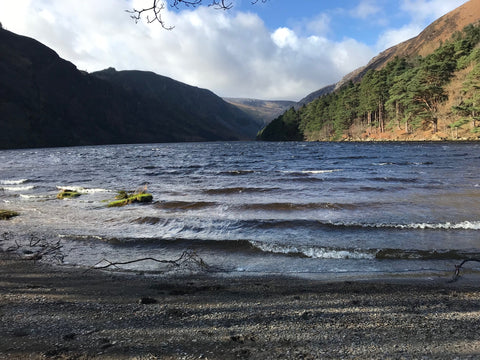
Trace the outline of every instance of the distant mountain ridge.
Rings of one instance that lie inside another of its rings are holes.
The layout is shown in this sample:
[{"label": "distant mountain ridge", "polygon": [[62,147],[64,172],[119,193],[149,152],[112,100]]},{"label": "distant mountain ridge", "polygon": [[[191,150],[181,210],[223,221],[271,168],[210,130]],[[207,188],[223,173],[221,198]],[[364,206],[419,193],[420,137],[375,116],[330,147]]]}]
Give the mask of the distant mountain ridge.
[{"label": "distant mountain ridge", "polygon": [[224,100],[236,106],[256,119],[260,126],[264,126],[287,110],[291,107],[296,105],[295,101],[277,100],[264,100],[245,98],[224,98]]},{"label": "distant mountain ridge", "polygon": [[209,90],[197,88],[150,72],[134,71],[116,71],[112,68],[91,74],[79,71],[74,64],[62,59],[51,49],[33,39],[16,34],[0,28],[0,148],[23,148],[129,143],[235,140],[249,140],[254,138],[260,127],[251,116],[223,100]]}]

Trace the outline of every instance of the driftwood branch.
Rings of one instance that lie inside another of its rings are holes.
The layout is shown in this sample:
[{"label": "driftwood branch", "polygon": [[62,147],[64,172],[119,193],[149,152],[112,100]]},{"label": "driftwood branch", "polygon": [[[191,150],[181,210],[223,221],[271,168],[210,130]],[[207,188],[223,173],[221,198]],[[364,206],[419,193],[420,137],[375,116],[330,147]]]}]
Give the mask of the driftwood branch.
[{"label": "driftwood branch", "polygon": [[[103,259],[85,271],[86,272],[93,269],[106,269],[112,267],[118,268],[122,265],[127,265],[140,262],[148,261],[152,261],[158,263],[169,265],[176,267],[192,264],[196,265],[203,269],[209,269],[210,267],[203,259],[196,254],[196,252],[187,250],[182,253],[179,258],[171,260],[161,259],[150,257],[141,258],[127,261],[119,262],[113,262],[107,259]],[[103,263],[107,263],[104,265],[98,266]]]},{"label": "driftwood branch", "polygon": [[453,277],[451,281],[453,282],[457,281],[460,276],[460,271],[464,264],[468,262],[480,262],[480,259],[473,258],[469,258],[462,261],[459,265],[455,265],[455,271]]},{"label": "driftwood branch", "polygon": [[28,260],[37,261],[45,258],[49,258],[55,260],[60,263],[62,263],[64,259],[64,255],[62,251],[63,246],[60,240],[55,241],[51,241],[33,234],[30,235],[28,242],[22,243],[13,238],[13,235],[9,233],[3,233],[2,237],[4,241],[14,242],[15,244],[8,247],[5,251],[11,253],[16,253],[23,260]]}]

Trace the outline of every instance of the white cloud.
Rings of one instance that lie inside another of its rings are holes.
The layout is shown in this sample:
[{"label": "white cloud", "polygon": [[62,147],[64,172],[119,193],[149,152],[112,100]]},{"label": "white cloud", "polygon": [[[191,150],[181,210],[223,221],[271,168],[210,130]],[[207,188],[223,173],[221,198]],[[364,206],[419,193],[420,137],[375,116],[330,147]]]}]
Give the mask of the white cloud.
[{"label": "white cloud", "polygon": [[377,42],[376,46],[378,51],[382,51],[396,45],[400,43],[416,36],[423,30],[423,27],[414,24],[410,24],[398,29],[390,29],[381,34]]},{"label": "white cloud", "polygon": [[426,25],[447,13],[467,2],[467,0],[402,0],[401,5],[401,9],[409,14],[412,18],[414,23],[422,24]]},{"label": "white cloud", "polygon": [[366,19],[380,12],[381,12],[382,9],[378,6],[374,0],[362,0],[357,7],[356,7],[350,11],[350,15],[354,17],[362,19]]},{"label": "white cloud", "polygon": [[299,40],[297,36],[294,31],[288,28],[284,27],[280,28],[277,28],[271,36],[274,43],[280,48],[284,48],[288,46],[289,47],[293,49],[297,49],[298,47]]},{"label": "white cloud", "polygon": [[[210,89],[221,96],[250,97],[269,99],[299,99],[311,92],[341,79],[345,74],[366,63],[374,54],[366,45],[351,39],[335,42],[321,36],[305,36],[291,29],[283,27],[270,32],[258,16],[251,13],[217,11],[207,7],[177,11],[165,10],[164,17],[167,24],[176,25],[172,31],[166,31],[157,24],[135,23],[124,10],[136,7],[132,1],[104,0],[61,1],[49,0],[1,0],[0,5],[0,14],[9,14],[0,18],[5,28],[36,39],[57,51],[59,55],[76,64],[80,70],[94,71],[113,66],[118,70],[135,69],[152,71],[192,85]],[[325,30],[329,19],[320,17],[318,25]],[[141,8],[145,3],[141,2],[136,5]]]},{"label": "white cloud", "polygon": [[432,22],[468,1],[466,0],[402,0],[400,4],[400,10],[404,13],[411,19],[409,23],[399,28],[394,28],[388,29],[381,34],[377,42],[376,47],[377,51],[382,51],[390,47],[400,43],[418,35],[423,30]]},{"label": "white cloud", "polygon": [[306,29],[310,32],[317,35],[322,35],[328,33],[330,30],[331,17],[325,13],[321,13],[312,19],[308,21],[306,25]]}]

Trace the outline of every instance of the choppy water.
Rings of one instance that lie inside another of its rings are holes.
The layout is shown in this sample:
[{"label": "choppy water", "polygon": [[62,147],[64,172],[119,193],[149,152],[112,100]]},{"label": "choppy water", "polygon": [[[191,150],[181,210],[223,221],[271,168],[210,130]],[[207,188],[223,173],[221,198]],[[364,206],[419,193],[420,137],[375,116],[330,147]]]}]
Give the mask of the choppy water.
[{"label": "choppy water", "polygon": [[[480,143],[272,143],[250,142],[246,143],[197,143],[109,146],[0,151],[0,207],[18,211],[23,215],[0,223],[3,231],[14,233],[17,238],[31,234],[62,240],[66,263],[90,266],[105,258],[114,261],[124,261],[141,257],[175,258],[186,249],[192,249],[217,271],[255,273],[303,274],[330,276],[341,274],[372,274],[450,271],[461,258],[480,256]],[[155,201],[147,205],[132,205],[122,208],[106,208],[104,200],[114,198],[116,190],[134,190],[146,184]],[[79,189],[84,195],[74,200],[57,200],[55,196],[61,187]],[[155,271],[160,265],[150,262],[131,264],[130,268]],[[5,240],[0,245],[5,248],[12,244]]]}]

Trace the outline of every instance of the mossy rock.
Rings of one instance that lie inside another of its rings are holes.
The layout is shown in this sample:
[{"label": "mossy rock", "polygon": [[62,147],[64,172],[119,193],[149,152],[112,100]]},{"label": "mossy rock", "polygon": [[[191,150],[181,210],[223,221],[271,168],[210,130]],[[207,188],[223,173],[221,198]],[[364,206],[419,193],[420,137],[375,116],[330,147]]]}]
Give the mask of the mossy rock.
[{"label": "mossy rock", "polygon": [[118,197],[117,195],[116,199],[118,200],[113,201],[108,204],[108,207],[120,207],[131,204],[136,203],[149,203],[153,201],[153,197],[152,195],[147,193],[131,194],[127,196],[125,196],[124,192],[120,192]]},{"label": "mossy rock", "polygon": [[19,213],[18,213],[14,211],[6,210],[1,210],[0,208],[0,220],[7,220],[13,218],[11,217],[19,216]]},{"label": "mossy rock", "polygon": [[81,196],[81,193],[78,192],[73,190],[66,189],[62,189],[57,195],[57,199],[70,199],[75,198]]}]

